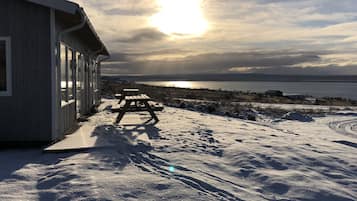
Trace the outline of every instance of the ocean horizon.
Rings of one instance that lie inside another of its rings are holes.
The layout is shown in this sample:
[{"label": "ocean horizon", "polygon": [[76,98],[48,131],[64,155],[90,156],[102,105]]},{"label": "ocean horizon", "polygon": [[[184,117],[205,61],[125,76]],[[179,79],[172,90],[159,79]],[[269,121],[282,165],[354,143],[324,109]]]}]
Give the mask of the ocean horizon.
[{"label": "ocean horizon", "polygon": [[141,84],[145,84],[154,86],[171,87],[183,88],[196,89],[210,89],[215,90],[238,91],[245,91],[261,93],[265,92],[269,90],[278,90],[282,91],[286,95],[304,95],[316,97],[337,97],[355,100],[357,100],[357,83],[345,82],[284,82],[280,81],[276,82],[266,81],[138,81],[137,83]]}]

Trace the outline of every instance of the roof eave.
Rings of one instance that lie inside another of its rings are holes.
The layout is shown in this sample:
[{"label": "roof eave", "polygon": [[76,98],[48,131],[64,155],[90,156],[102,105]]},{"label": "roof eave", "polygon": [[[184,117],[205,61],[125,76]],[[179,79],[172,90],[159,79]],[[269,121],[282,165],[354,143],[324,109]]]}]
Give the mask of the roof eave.
[{"label": "roof eave", "polygon": [[75,14],[80,7],[78,4],[71,2],[63,0],[62,1],[54,0],[26,0],[29,2],[33,3],[47,7],[62,11],[67,13],[74,14]]}]

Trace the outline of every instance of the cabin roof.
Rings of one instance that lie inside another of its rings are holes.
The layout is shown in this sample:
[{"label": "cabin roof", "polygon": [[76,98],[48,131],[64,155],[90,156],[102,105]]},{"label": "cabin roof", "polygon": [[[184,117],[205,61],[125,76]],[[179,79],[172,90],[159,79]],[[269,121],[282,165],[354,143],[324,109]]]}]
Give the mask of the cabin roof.
[{"label": "cabin roof", "polygon": [[[96,55],[104,55],[109,56],[109,52],[95,30],[94,27],[87,16],[83,8],[79,4],[65,0],[25,0],[28,2],[54,9],[61,13],[61,18],[66,20],[69,24],[74,23],[78,23],[83,16],[86,20],[86,24],[82,30],[80,31],[81,37],[87,41],[92,48],[97,47]],[[72,24],[73,27],[76,24]]]},{"label": "cabin roof", "polygon": [[65,12],[72,14],[74,14],[76,13],[80,6],[78,4],[64,0],[28,0],[26,1],[41,5],[47,7],[51,8]]}]

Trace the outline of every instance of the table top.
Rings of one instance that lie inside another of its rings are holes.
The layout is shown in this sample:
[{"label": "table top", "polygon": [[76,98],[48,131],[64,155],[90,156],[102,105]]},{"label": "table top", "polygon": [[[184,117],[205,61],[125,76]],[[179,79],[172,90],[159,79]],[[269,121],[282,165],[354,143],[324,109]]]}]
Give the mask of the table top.
[{"label": "table top", "polygon": [[150,97],[145,94],[141,94],[141,95],[130,96],[126,96],[125,99],[125,100],[136,101],[146,101],[150,100]]}]

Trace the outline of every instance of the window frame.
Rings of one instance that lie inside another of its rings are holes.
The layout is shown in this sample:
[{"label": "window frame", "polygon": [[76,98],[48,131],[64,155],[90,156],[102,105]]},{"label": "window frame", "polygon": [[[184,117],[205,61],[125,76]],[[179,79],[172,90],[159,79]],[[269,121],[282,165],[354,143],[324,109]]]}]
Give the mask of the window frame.
[{"label": "window frame", "polygon": [[[67,46],[65,43],[61,42],[60,43],[59,47],[60,67],[60,83],[61,93],[60,97],[61,101],[61,105],[62,107],[68,104],[69,100],[68,99],[68,78],[67,65],[68,67],[67,60],[68,62],[67,55]],[[62,82],[65,81],[65,95],[61,94],[63,93]],[[62,80],[62,74],[64,73],[65,79],[66,80]],[[63,63],[65,67],[63,73],[62,69],[63,71],[62,67]],[[63,55],[64,57],[64,64],[62,59],[62,57]],[[63,98],[64,96],[64,100]],[[63,50],[65,51],[62,51]]]},{"label": "window frame", "polygon": [[[76,51],[72,48],[68,46],[67,45],[66,52],[66,63],[67,63],[66,67],[66,71],[67,89],[67,98],[68,102],[75,100],[74,85],[75,87],[75,76],[74,78],[75,71],[74,67],[75,61],[75,57],[74,59],[75,53]],[[70,81],[72,84],[72,86],[69,85]],[[71,60],[68,59],[71,58]],[[71,92],[70,90],[71,88]]]},{"label": "window frame", "polygon": [[12,75],[11,50],[11,37],[7,36],[9,37],[0,37],[0,41],[5,41],[5,45],[6,69],[6,90],[4,91],[0,91],[0,96],[12,96]]},{"label": "window frame", "polygon": [[[72,103],[76,100],[74,88],[75,84],[75,76],[74,76],[76,72],[75,69],[75,65],[74,65],[76,61],[74,57],[75,56],[77,51],[73,48],[68,45],[64,42],[60,42],[59,47],[60,68],[61,76],[60,80],[61,84],[60,83],[61,89],[61,105],[62,107]],[[62,82],[65,82],[65,93],[64,98],[63,100],[62,87]],[[70,87],[69,82],[71,81],[72,83],[72,93],[70,93]],[[64,72],[62,72],[62,67],[63,63],[65,67]],[[65,78],[66,79],[62,80],[62,75],[64,73]],[[62,59],[62,54],[64,54],[64,62]],[[70,57],[70,52],[72,53]],[[71,62],[69,59],[71,57]]]}]

